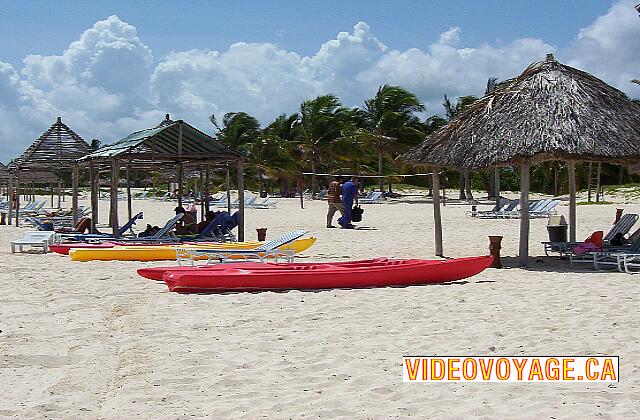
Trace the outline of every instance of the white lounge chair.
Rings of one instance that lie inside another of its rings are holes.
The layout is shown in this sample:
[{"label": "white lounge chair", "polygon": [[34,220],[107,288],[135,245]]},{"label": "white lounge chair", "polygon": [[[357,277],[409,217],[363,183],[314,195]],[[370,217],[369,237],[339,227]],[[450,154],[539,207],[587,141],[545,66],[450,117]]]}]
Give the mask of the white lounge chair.
[{"label": "white lounge chair", "polygon": [[35,248],[41,248],[45,254],[49,251],[49,246],[53,243],[55,232],[51,231],[29,231],[24,234],[23,238],[11,241],[11,252],[14,254],[17,246],[22,253],[23,251],[23,246],[29,246]]},{"label": "white lounge chair", "polygon": [[383,203],[383,193],[379,191],[371,191],[367,196],[362,198],[358,200],[359,204],[376,204]]}]

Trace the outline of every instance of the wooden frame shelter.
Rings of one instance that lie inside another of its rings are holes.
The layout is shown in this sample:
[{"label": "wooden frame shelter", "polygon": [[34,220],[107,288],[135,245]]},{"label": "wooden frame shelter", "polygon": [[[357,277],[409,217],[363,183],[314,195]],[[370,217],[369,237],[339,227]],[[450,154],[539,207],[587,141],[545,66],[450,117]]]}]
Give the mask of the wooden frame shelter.
[{"label": "wooden frame shelter", "polygon": [[[9,196],[15,190],[17,199],[15,212],[17,216],[20,206],[20,184],[25,180],[32,183],[45,184],[57,183],[58,195],[58,208],[60,205],[63,183],[62,175],[66,173],[71,174],[73,180],[75,161],[90,152],[91,148],[79,135],[62,122],[61,117],[57,117],[56,122],[47,130],[19,157],[15,159],[8,165],[9,177]],[[13,216],[13,208],[9,205],[8,218],[10,223]],[[15,224],[19,226],[19,217],[16,217]],[[77,179],[73,182],[77,183]]]},{"label": "wooden frame shelter", "polygon": [[[199,171],[205,174],[202,184],[205,209],[209,210],[210,170],[227,170],[232,165],[237,166],[237,176],[239,211],[238,240],[244,241],[244,156],[239,152],[234,150],[182,120],[172,121],[167,114],[165,119],[156,127],[135,132],[120,140],[105,146],[77,160],[74,173],[78,172],[80,167],[89,168],[91,183],[91,199],[93,231],[98,219],[98,171],[111,171],[110,218],[113,234],[118,231],[118,202],[117,198],[118,184],[121,169],[125,167],[127,176],[127,198],[129,215],[131,216],[131,196],[129,175],[131,170],[151,171],[177,171],[178,195],[178,205],[182,206],[184,171]],[[73,215],[77,214],[77,182],[73,186]]]}]

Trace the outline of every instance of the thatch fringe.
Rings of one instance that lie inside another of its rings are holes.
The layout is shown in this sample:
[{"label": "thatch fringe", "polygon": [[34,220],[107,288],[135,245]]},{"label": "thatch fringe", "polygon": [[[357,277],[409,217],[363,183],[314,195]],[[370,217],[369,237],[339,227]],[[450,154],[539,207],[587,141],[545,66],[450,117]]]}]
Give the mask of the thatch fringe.
[{"label": "thatch fringe", "polygon": [[499,84],[493,92],[480,99],[447,125],[427,138],[424,142],[401,157],[409,162],[469,169],[475,169],[521,163],[526,160],[533,163],[548,160],[572,160],[604,161],[623,164],[637,163],[640,159],[640,105],[631,101],[625,94],[588,73],[557,62],[552,55],[548,55],[547,60],[533,63],[519,76]]}]

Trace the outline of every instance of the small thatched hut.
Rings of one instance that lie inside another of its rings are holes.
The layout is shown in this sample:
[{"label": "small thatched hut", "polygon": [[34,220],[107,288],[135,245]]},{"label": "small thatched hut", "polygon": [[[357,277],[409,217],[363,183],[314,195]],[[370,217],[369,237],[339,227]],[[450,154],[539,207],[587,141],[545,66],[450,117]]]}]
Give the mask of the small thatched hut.
[{"label": "small thatched hut", "polygon": [[530,165],[547,160],[567,160],[569,164],[570,192],[570,237],[575,241],[575,160],[602,161],[620,164],[632,164],[640,161],[640,106],[629,99],[625,94],[586,72],[561,64],[550,53],[546,60],[532,64],[519,76],[499,84],[494,91],[474,103],[463,113],[404,156],[405,160],[415,163],[472,170],[510,165],[520,165],[522,170],[521,185],[521,202],[522,214],[521,225],[520,262],[525,266],[528,253],[528,182]]},{"label": "small thatched hut", "polygon": [[[61,121],[61,117],[57,117],[56,122],[47,129],[24,153],[9,164],[8,169],[15,181],[16,194],[18,198],[21,179],[41,183],[58,183],[58,206],[60,203],[61,185],[61,174],[72,174],[76,159],[80,158],[90,152],[90,146],[74,131]],[[16,225],[20,222],[17,216]],[[9,218],[13,214],[9,210]],[[19,199],[16,207],[19,209]]]}]

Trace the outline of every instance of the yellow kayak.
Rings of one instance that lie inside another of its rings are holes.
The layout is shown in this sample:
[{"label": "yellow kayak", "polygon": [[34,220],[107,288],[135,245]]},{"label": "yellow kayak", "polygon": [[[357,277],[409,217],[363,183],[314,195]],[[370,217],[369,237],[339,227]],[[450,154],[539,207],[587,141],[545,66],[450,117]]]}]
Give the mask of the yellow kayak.
[{"label": "yellow kayak", "polygon": [[[162,246],[146,246],[142,245],[130,246],[117,246],[110,248],[98,248],[94,249],[86,248],[76,248],[69,251],[70,258],[75,261],[83,261],[100,260],[109,261],[113,260],[124,261],[152,261],[175,260],[177,249],[249,249],[259,246],[261,242],[249,242],[221,243],[196,245],[194,244],[182,244]],[[310,247],[316,242],[317,238],[313,237],[298,239],[286,245],[279,247],[279,249],[286,250],[294,250],[296,254],[302,252]]]}]

